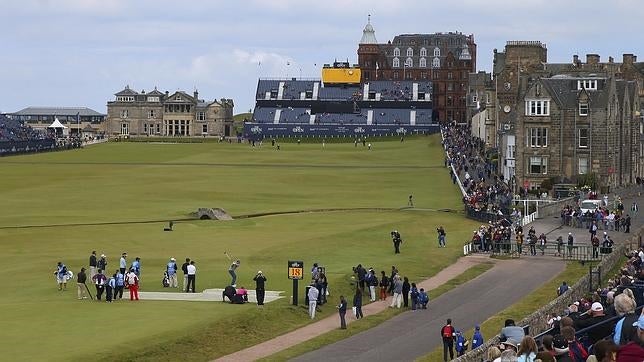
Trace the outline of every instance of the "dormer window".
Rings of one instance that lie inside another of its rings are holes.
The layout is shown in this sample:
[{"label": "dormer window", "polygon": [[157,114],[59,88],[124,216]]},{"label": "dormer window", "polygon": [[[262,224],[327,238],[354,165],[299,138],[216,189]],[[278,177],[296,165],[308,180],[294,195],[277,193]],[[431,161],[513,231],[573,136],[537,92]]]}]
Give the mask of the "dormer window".
[{"label": "dormer window", "polygon": [[440,50],[437,46],[435,49],[434,47],[434,57],[440,57]]},{"label": "dormer window", "polygon": [[396,47],[397,48],[394,48],[393,54],[395,57],[399,57],[400,55],[400,49]]},{"label": "dormer window", "polygon": [[427,52],[425,48],[424,47],[420,49],[420,55],[421,57],[425,57],[427,56]]},{"label": "dormer window", "polygon": [[587,90],[597,90],[597,80],[595,79],[588,79],[584,80],[578,80],[578,84],[577,89],[580,90],[584,89]]},{"label": "dormer window", "polygon": [[135,98],[132,96],[117,96],[116,100],[122,102],[134,102]]},{"label": "dormer window", "polygon": [[161,99],[157,96],[148,96],[147,98],[147,102],[154,102],[158,103],[160,100]]},{"label": "dormer window", "polygon": [[412,57],[413,55],[413,49],[410,47],[408,47],[406,53],[407,53],[407,57]]}]

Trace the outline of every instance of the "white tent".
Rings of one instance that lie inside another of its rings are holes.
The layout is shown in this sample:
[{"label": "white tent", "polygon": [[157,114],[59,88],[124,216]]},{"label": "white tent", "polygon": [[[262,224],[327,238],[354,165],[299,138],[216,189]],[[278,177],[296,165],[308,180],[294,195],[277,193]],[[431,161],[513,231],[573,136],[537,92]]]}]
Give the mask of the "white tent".
[{"label": "white tent", "polygon": [[48,128],[62,129],[66,129],[69,127],[64,126],[56,117],[54,121],[50,126],[49,124]]},{"label": "white tent", "polygon": [[58,137],[63,136],[67,136],[69,131],[68,132],[68,127],[64,126],[58,119],[59,118],[55,118],[54,122],[50,125],[49,124],[48,128],[53,129]]}]

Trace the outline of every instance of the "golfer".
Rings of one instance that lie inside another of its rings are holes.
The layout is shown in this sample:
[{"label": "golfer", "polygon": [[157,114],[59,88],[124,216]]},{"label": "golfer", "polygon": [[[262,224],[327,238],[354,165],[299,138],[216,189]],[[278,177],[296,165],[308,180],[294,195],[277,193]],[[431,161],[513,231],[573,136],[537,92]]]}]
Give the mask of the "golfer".
[{"label": "golfer", "polygon": [[67,276],[67,269],[65,265],[61,262],[60,261],[57,263],[57,267],[55,271],[54,270],[54,275],[55,275],[59,286],[58,289],[60,291],[66,290]]},{"label": "golfer", "polygon": [[230,265],[228,271],[231,276],[231,286],[236,287],[236,281],[237,279],[236,270],[240,265],[240,260],[238,259]]},{"label": "golfer", "polygon": [[87,277],[85,271],[86,269],[83,267],[77,275],[77,296],[79,300],[83,299],[87,299],[86,282]]}]

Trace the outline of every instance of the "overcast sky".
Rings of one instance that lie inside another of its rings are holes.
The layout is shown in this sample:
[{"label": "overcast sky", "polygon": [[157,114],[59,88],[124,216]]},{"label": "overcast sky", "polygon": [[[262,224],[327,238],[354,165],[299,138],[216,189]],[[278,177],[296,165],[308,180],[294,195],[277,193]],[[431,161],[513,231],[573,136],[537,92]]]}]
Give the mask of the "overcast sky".
[{"label": "overcast sky", "polygon": [[493,48],[502,51],[506,40],[538,40],[547,43],[549,62],[569,62],[574,54],[599,53],[603,61],[610,56],[621,62],[623,53],[634,53],[644,62],[644,7],[639,0],[589,0],[585,1],[517,0],[378,1],[374,0],[265,0],[234,1],[98,0],[0,0],[0,112],[13,112],[28,106],[86,106],[106,113],[106,102],[127,85],[136,90],[184,90],[191,93],[196,87],[204,100],[231,98],[235,101],[235,114],[252,109],[258,77],[320,77],[320,66],[336,59],[357,62],[357,46],[369,13],[379,42],[384,43],[398,34],[458,31],[474,35],[478,46],[477,69],[490,71]]}]

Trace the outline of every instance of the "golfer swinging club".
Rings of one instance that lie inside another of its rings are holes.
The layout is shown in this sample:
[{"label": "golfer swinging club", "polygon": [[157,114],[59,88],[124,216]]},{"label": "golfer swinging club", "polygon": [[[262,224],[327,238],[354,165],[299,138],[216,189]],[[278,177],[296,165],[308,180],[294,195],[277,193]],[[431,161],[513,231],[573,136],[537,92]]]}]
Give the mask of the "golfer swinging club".
[{"label": "golfer swinging club", "polygon": [[[236,270],[240,265],[240,261],[238,258],[236,261],[232,262],[228,270],[229,274],[230,274],[232,279],[230,284],[232,287],[236,287],[236,278],[237,280]],[[228,258],[229,260],[233,260],[230,256],[226,251],[225,254]]]}]

